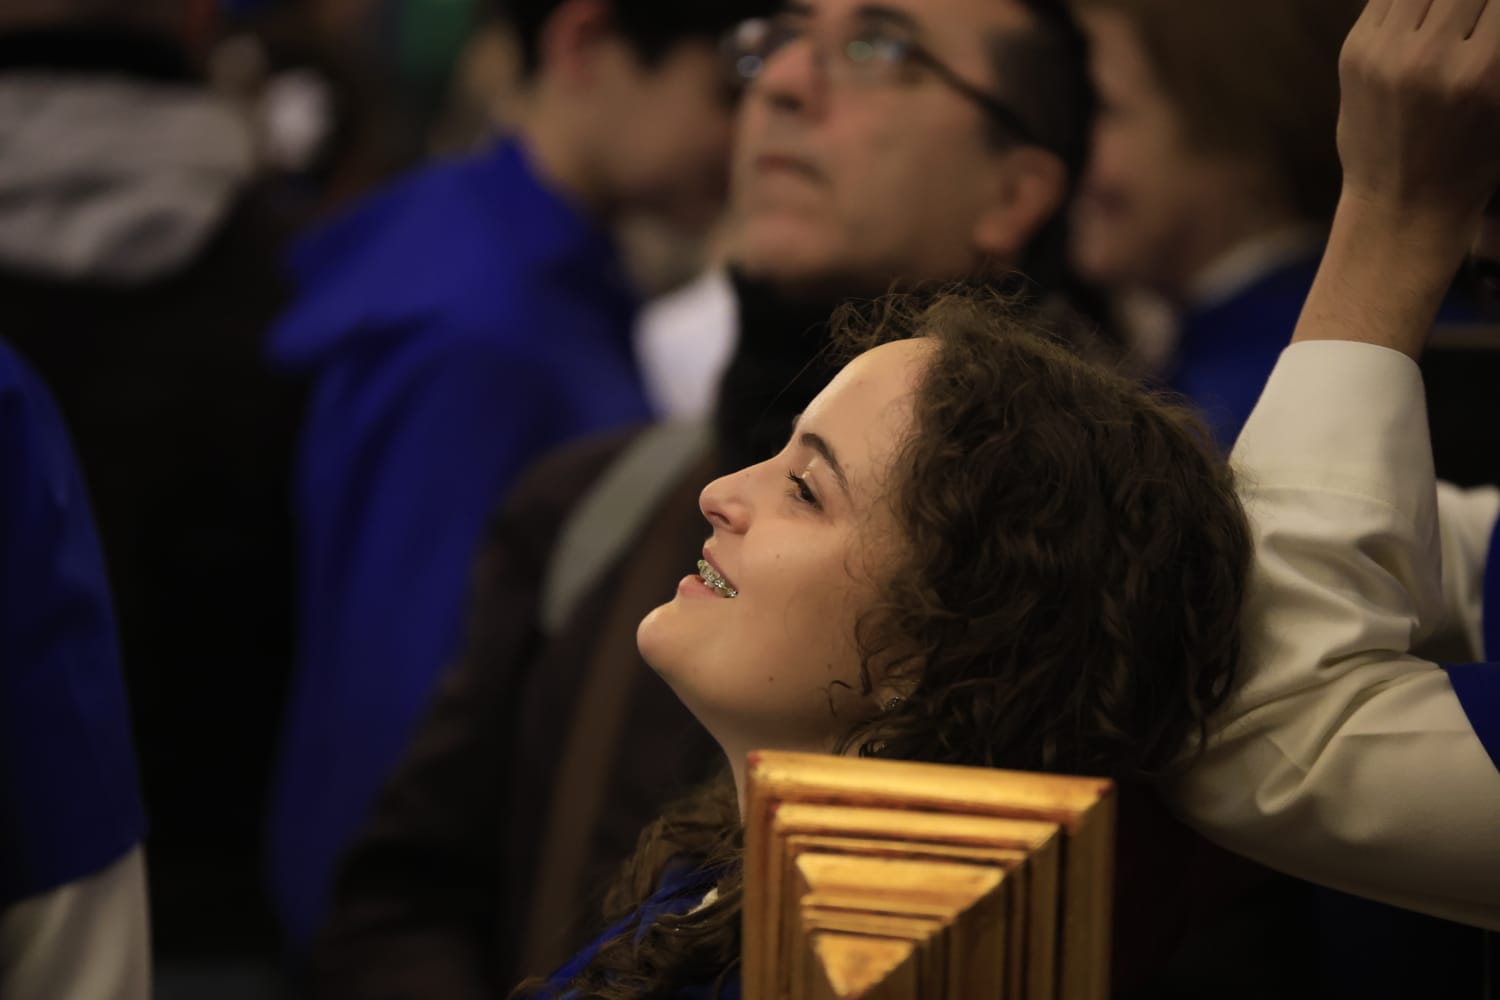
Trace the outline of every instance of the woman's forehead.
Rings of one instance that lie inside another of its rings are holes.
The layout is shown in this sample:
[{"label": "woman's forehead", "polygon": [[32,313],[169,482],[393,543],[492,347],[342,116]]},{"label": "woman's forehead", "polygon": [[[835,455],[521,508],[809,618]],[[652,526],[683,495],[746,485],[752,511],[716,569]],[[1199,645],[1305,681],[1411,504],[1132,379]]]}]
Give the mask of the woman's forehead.
[{"label": "woman's forehead", "polygon": [[797,434],[817,434],[833,452],[851,485],[866,493],[877,487],[890,458],[905,440],[911,425],[913,396],[929,364],[936,345],[927,337],[886,343],[854,358],[811,403],[798,422]]},{"label": "woman's forehead", "polygon": [[825,420],[862,414],[868,416],[887,409],[891,403],[909,396],[919,384],[936,346],[930,338],[912,338],[885,343],[861,353],[844,366],[809,406],[803,417],[807,419]]}]

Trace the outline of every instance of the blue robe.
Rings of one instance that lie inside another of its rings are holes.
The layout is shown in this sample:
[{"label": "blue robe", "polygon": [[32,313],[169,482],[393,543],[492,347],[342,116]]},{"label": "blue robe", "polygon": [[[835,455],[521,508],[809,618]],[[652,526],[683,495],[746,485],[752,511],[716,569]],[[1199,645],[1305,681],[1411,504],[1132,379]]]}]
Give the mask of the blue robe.
[{"label": "blue robe", "polygon": [[[1280,355],[1290,341],[1321,260],[1321,248],[1265,272],[1234,294],[1212,304],[1189,309],[1181,319],[1181,332],[1167,385],[1190,400],[1207,422],[1222,452],[1228,454],[1254,407]],[[1445,300],[1438,317],[1440,323],[1472,321],[1475,317],[1473,305],[1456,294]]]},{"label": "blue robe", "polygon": [[1500,768],[1500,521],[1493,531],[1485,568],[1481,625],[1486,663],[1446,665],[1447,672],[1462,706],[1481,742],[1498,768]]},{"label": "blue robe", "polygon": [[304,947],[322,919],[337,856],[361,825],[428,699],[439,670],[458,651],[470,564],[487,520],[525,465],[567,439],[650,417],[630,342],[637,305],[609,236],[536,177],[520,145],[505,141],[480,154],[419,171],[304,241],[292,257],[301,298],[272,333],[271,355],[277,366],[306,375],[313,382],[298,458],[295,504],[299,539],[298,659],[273,795],[269,848],[272,900],[294,947]]},{"label": "blue robe", "polygon": [[106,574],[86,493],[61,417],[41,381],[0,342],[0,907],[96,873],[116,862],[144,838],[145,825]]},{"label": "blue robe", "polygon": [[1188,310],[1183,316],[1173,369],[1168,378],[1169,387],[1189,398],[1207,422],[1222,452],[1228,454],[1254,407],[1282,350],[1289,342],[1314,277],[1320,256],[1314,253],[1263,274],[1234,295],[1211,305]]}]

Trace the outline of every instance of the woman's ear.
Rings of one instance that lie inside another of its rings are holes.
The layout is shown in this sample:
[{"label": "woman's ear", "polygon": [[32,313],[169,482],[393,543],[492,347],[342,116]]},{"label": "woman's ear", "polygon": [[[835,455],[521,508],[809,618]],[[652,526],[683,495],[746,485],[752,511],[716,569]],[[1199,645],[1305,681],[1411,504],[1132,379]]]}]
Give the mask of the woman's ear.
[{"label": "woman's ear", "polygon": [[611,7],[607,0],[563,0],[546,20],[539,39],[540,74],[549,75],[569,86],[589,86],[596,82],[596,59],[600,43],[612,35]]},{"label": "woman's ear", "polygon": [[1035,146],[1018,146],[1003,153],[997,179],[997,189],[989,207],[976,218],[972,236],[976,251],[982,256],[1016,261],[1041,229],[1062,209],[1067,187],[1066,169],[1059,155]]}]

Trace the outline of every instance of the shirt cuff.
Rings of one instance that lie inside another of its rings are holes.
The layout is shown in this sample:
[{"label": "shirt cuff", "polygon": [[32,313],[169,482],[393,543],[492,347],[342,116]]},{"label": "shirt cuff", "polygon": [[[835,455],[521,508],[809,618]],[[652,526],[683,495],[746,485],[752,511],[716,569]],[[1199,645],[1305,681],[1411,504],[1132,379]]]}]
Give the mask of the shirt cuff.
[{"label": "shirt cuff", "polygon": [[1248,489],[1286,487],[1358,493],[1405,511],[1415,521],[1419,512],[1430,512],[1435,504],[1435,481],[1422,378],[1416,363],[1402,353],[1384,347],[1349,341],[1310,341],[1292,345],[1283,352],[1230,458]]}]

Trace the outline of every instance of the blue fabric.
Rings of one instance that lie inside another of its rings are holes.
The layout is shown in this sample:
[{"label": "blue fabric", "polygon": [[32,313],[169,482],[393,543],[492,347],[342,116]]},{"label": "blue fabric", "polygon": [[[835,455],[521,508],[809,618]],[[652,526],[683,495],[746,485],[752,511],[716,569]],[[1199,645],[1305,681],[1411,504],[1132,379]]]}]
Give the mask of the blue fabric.
[{"label": "blue fabric", "polygon": [[1500,663],[1472,663],[1459,665],[1445,665],[1452,685],[1477,735],[1496,766],[1500,769]]},{"label": "blue fabric", "polygon": [[1481,615],[1483,654],[1489,660],[1500,661],[1500,519],[1493,528],[1486,560],[1483,583]]},{"label": "blue fabric", "polygon": [[273,795],[269,849],[273,900],[294,947],[305,945],[322,918],[337,856],[361,824],[425,704],[439,670],[456,652],[461,632],[470,562],[488,518],[525,464],[567,439],[651,416],[629,339],[637,306],[611,242],[591,221],[544,187],[515,143],[502,143],[478,155],[416,173],[298,245],[292,260],[302,297],[272,333],[271,354],[276,365],[311,377],[312,390],[298,461],[296,496],[300,556],[298,664]]},{"label": "blue fabric", "polygon": [[1481,622],[1483,633],[1484,655],[1492,662],[1451,665],[1445,665],[1449,678],[1471,724],[1492,760],[1500,769],[1500,521],[1493,529],[1485,567],[1483,586]]},{"label": "blue fabric", "polygon": [[[662,917],[685,914],[697,907],[718,881],[721,873],[685,867],[677,871],[669,870],[657,892],[627,917],[609,928],[550,976],[537,1000],[582,1000],[577,990],[567,990],[567,984],[590,964],[604,944],[634,928],[638,941],[651,924]],[[713,983],[694,984],[679,989],[673,995],[674,1000],[741,1000],[741,983],[737,968],[725,980],[721,988],[716,991]]]},{"label": "blue fabric", "polygon": [[106,868],[143,839],[145,826],[106,574],[84,486],[60,416],[40,380],[4,344],[0,344],[0,906],[52,889]]},{"label": "blue fabric", "polygon": [[1314,254],[1270,272],[1235,295],[1211,307],[1190,311],[1183,318],[1175,365],[1168,386],[1191,399],[1207,422],[1221,450],[1228,454],[1257,401],[1282,350],[1288,345],[1315,274],[1320,255]]},{"label": "blue fabric", "polygon": [[[1291,339],[1322,257],[1320,250],[1264,274],[1234,296],[1211,306],[1190,311],[1183,316],[1173,371],[1168,380],[1169,387],[1190,399],[1206,420],[1220,449],[1227,455],[1247,421],[1279,357]],[[1477,318],[1473,304],[1460,295],[1450,295],[1439,310],[1439,323],[1467,322]]]}]

